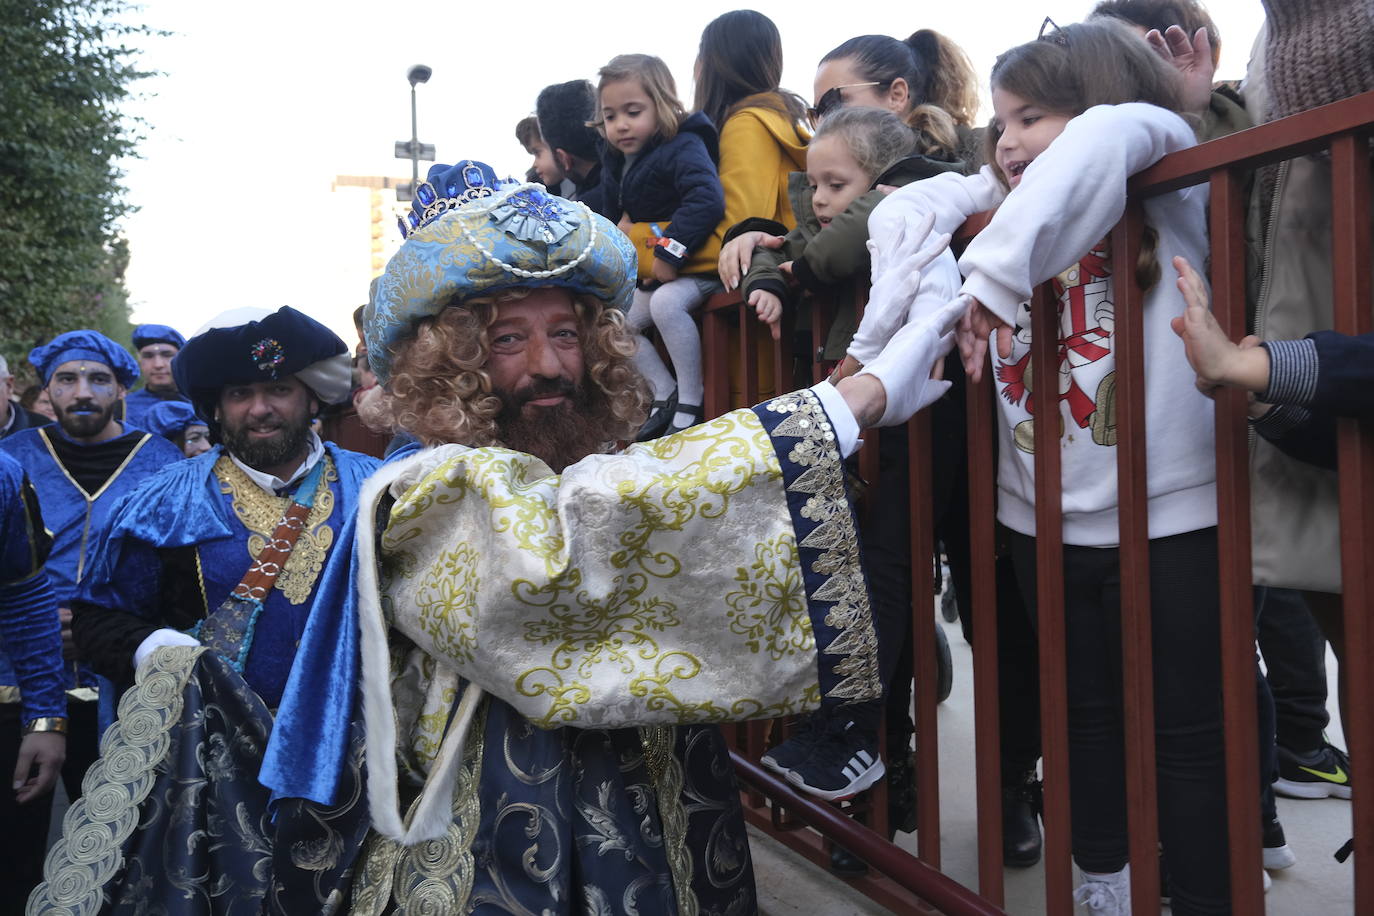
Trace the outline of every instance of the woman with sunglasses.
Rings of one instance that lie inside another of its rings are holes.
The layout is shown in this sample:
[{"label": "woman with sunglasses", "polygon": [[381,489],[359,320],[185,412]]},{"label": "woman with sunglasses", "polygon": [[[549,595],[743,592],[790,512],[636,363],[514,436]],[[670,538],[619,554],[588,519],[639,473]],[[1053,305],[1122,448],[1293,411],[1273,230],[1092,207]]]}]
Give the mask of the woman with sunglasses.
[{"label": "woman with sunglasses", "polygon": [[[806,111],[813,127],[830,111],[849,106],[886,108],[904,119],[913,129],[913,152],[941,163],[960,159],[963,172],[977,171],[980,131],[972,127],[978,108],[977,79],[967,55],[951,40],[932,30],[918,30],[905,41],[882,35],[857,36],[841,44],[821,59],[814,82],[814,106]],[[718,269],[726,290],[737,289],[750,264],[756,246],[779,247],[786,230],[758,221],[766,214],[752,213],[747,221],[733,225],[720,252]],[[854,265],[848,249],[836,253],[834,264],[819,251],[807,264],[820,269],[815,278],[826,285],[852,272]],[[844,218],[862,228],[877,199],[865,195],[853,203]],[[866,259],[865,234],[859,241],[856,256],[861,261]],[[806,199],[800,212],[810,212],[809,189],[801,190]],[[842,356],[846,340],[837,347]]]}]

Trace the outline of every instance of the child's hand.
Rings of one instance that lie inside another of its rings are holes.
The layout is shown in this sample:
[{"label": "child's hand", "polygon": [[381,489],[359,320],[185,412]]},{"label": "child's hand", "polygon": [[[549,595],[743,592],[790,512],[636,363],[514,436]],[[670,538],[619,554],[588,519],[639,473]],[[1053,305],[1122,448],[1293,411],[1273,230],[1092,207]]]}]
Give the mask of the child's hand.
[{"label": "child's hand", "polygon": [[627,212],[623,212],[622,216],[617,224],[617,228],[624,234],[629,235],[634,222],[629,217]]},{"label": "child's hand", "polygon": [[1204,282],[1185,258],[1175,257],[1172,262],[1179,275],[1177,283],[1186,303],[1183,315],[1171,319],[1172,330],[1183,340],[1187,360],[1197,375],[1196,388],[1211,397],[1215,388],[1225,385],[1260,392],[1268,387],[1269,368],[1267,351],[1259,345],[1258,338],[1248,337],[1238,345],[1230,341],[1210,311],[1210,302]]},{"label": "child's hand", "polygon": [[718,260],[718,272],[726,291],[732,291],[738,288],[742,278],[748,271],[752,262],[752,256],[756,247],[775,249],[781,248],[785,242],[785,237],[780,235],[769,235],[760,231],[750,231],[743,233],[723,245]]},{"label": "child's hand", "polygon": [[996,331],[996,345],[998,356],[1006,361],[1012,354],[1012,339],[1013,329],[992,312],[978,300],[966,295],[968,307],[956,330],[956,340],[965,370],[971,381],[976,383],[981,379],[983,368],[987,358],[988,338]]},{"label": "child's hand", "polygon": [[654,279],[663,284],[669,283],[678,278],[678,273],[676,269],[667,262],[659,258],[655,258],[652,267],[652,274]]},{"label": "child's hand", "polygon": [[783,305],[779,297],[768,291],[761,289],[756,289],[749,295],[748,304],[755,308],[757,318],[768,325],[773,340],[780,340],[780,321]]}]

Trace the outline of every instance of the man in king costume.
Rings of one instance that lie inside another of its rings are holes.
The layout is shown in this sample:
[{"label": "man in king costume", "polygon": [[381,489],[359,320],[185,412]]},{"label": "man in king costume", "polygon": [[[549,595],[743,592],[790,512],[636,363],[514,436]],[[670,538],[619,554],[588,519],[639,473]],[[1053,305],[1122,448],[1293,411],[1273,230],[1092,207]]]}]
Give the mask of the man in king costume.
[{"label": "man in king costume", "polygon": [[329,817],[288,802],[269,813],[269,793],[257,782],[258,768],[326,564],[345,522],[355,514],[357,492],[377,461],[323,442],[310,429],[324,403],[340,403],[350,393],[351,367],[345,344],[322,324],[291,308],[231,310],[212,321],[182,348],[173,365],[175,377],[220,444],[190,461],[162,438],[176,462],[123,498],[94,542],[97,546],[74,605],[76,643],[94,668],[127,689],[91,777],[97,794],[68,810],[62,839],[44,866],[46,881],[30,899],[30,912],[309,913],[323,911],[333,886],[347,874],[338,850],[361,842],[335,833]]},{"label": "man in king costume", "polygon": [[[363,487],[352,558],[337,552],[326,577],[348,584],[343,602],[316,605],[281,711],[315,726],[273,736],[261,777],[279,793],[332,804],[348,772],[345,726],[359,698],[365,722],[368,803],[373,829],[355,867],[351,903],[355,913],[749,913],[757,910],[747,839],[719,723],[792,714],[880,695],[875,635],[841,463],[864,425],[901,423],[944,390],[929,369],[948,348],[955,312],[901,328],[863,374],[736,411],[679,434],[616,451],[640,427],[650,397],[632,364],[635,342],[622,317],[635,281],[635,251],[611,223],[534,185],[499,185],[485,165],[436,166],[417,192],[405,243],[388,266],[364,320],[368,349],[395,420],[421,442],[396,455]],[[355,672],[360,660],[361,698],[311,682],[309,671]],[[910,299],[910,274],[873,295]],[[872,314],[906,314],[901,302]]]}]

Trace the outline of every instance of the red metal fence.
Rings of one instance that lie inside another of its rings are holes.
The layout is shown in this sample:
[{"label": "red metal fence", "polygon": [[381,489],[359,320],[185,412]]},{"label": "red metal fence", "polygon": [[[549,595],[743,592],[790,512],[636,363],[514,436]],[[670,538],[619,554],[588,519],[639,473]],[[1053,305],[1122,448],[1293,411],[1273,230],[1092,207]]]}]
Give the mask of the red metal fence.
[{"label": "red metal fence", "polygon": [[[748,820],[823,865],[828,841],[839,840],[877,871],[852,883],[890,909],[907,912],[988,913],[1004,906],[997,680],[993,442],[996,430],[991,379],[968,387],[968,455],[970,483],[978,883],[976,895],[940,873],[939,785],[934,631],[929,419],[920,415],[905,429],[880,433],[910,436],[911,474],[913,637],[917,747],[917,858],[886,841],[887,796],[883,784],[856,800],[844,814],[867,814],[866,827],[806,798],[756,764],[778,723],[753,723],[736,729],[735,755]],[[1115,264],[1134,264],[1143,228],[1141,200],[1202,182],[1210,183],[1211,273],[1214,313],[1233,340],[1245,334],[1244,194],[1247,174],[1258,166],[1310,154],[1329,155],[1332,171],[1334,329],[1349,334],[1374,331],[1370,142],[1374,129],[1374,93],[1368,93],[1173,154],[1131,180],[1131,204],[1111,237]],[[1141,913],[1158,909],[1159,891],[1148,559],[1142,291],[1121,271],[1116,288],[1117,420],[1125,737],[1133,906]],[[1228,389],[1215,400],[1228,828],[1233,911],[1263,913],[1260,837],[1247,421],[1245,394]],[[1067,707],[1064,644],[1060,454],[1054,424],[1035,425],[1037,591],[1044,788],[1044,864],[1047,913],[1071,914]],[[1342,420],[1338,443],[1348,697],[1374,698],[1374,632],[1374,424]],[[766,332],[735,294],[711,299],[703,317],[708,417],[759,400],[759,361],[772,358],[772,379],[792,379],[791,364],[781,345],[760,346]],[[1354,912],[1374,914],[1374,790],[1374,720],[1364,714],[1348,716],[1354,838]],[[1048,285],[1036,291],[1031,371],[1058,365],[1056,312]],[[877,436],[869,433],[860,467],[875,467]],[[741,385],[732,395],[729,382],[732,362]],[[985,222],[975,217],[965,229],[970,234]],[[813,345],[823,339],[818,321],[812,331]]]}]

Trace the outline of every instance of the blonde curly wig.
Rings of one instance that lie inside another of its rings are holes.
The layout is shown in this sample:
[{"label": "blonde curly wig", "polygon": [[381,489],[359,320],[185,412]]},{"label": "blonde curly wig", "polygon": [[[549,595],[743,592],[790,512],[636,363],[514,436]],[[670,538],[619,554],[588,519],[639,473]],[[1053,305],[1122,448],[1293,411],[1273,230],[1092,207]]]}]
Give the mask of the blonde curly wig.
[{"label": "blonde curly wig", "polygon": [[[370,421],[373,410],[414,435],[426,446],[455,443],[477,447],[502,444],[498,419],[503,407],[485,368],[489,354],[487,327],[495,320],[500,304],[525,298],[532,290],[520,288],[451,304],[436,315],[418,322],[415,335],[403,343],[395,353],[392,376],[385,395],[368,404]],[[645,419],[651,398],[647,384],[632,363],[637,342],[621,312],[588,295],[571,295],[578,322],[586,377],[580,382],[587,387],[593,413],[586,422],[601,429],[607,442],[632,440]]]}]

